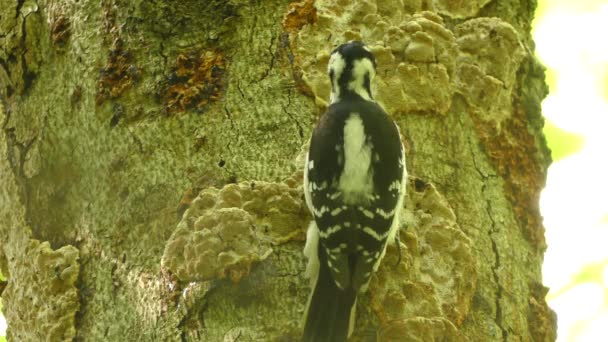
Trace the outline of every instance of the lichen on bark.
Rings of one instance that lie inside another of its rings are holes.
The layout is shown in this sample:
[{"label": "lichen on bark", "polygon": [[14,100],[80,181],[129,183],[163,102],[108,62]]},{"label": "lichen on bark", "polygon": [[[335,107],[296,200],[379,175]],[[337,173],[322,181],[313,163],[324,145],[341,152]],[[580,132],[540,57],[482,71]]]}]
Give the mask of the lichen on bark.
[{"label": "lichen on bark", "polygon": [[26,248],[23,263],[17,268],[8,268],[8,274],[11,280],[2,293],[3,300],[11,304],[3,310],[7,320],[11,324],[7,331],[7,338],[11,340],[45,340],[54,341],[69,340],[74,338],[76,331],[74,323],[76,314],[79,308],[79,301],[76,283],[79,274],[78,251],[74,246],[65,246],[57,250],[52,250],[47,242],[30,239]]}]

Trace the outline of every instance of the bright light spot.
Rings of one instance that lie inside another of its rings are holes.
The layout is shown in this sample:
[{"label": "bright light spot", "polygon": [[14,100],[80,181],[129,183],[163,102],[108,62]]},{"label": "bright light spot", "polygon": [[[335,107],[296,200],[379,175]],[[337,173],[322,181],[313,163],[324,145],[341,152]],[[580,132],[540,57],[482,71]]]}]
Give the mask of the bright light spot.
[{"label": "bright light spot", "polygon": [[604,341],[606,340],[608,325],[608,312],[605,311],[604,313],[596,317],[592,320],[587,325],[583,327],[581,333],[577,337],[577,342],[591,342]]},{"label": "bright light spot", "polygon": [[544,282],[551,288],[551,292],[558,291],[573,281],[573,277],[579,272],[582,265],[601,261],[607,258],[608,225],[602,222],[607,212],[608,194],[608,164],[584,148],[582,152],[554,163],[549,170],[546,188],[542,191],[540,203],[546,229],[545,234],[548,246],[543,267],[543,274]]},{"label": "bright light spot", "polygon": [[570,332],[579,320],[586,320],[592,318],[602,308],[603,302],[603,288],[598,285],[589,283],[579,285],[568,291],[551,302],[550,305],[558,314],[558,340],[570,340]]},{"label": "bright light spot", "polygon": [[608,44],[605,44],[605,32],[608,32],[608,4],[601,5],[597,12],[579,12],[568,9],[556,10],[549,12],[537,20],[534,32],[538,56],[546,66],[553,69],[557,74],[557,82],[556,89],[552,89],[552,93],[543,104],[543,114],[561,128],[579,133],[605,136],[605,131],[608,124],[608,105],[603,97],[602,90],[603,76],[608,69]]},{"label": "bright light spot", "polygon": [[7,326],[6,321],[3,315],[0,315],[0,336],[6,336],[6,332]]}]

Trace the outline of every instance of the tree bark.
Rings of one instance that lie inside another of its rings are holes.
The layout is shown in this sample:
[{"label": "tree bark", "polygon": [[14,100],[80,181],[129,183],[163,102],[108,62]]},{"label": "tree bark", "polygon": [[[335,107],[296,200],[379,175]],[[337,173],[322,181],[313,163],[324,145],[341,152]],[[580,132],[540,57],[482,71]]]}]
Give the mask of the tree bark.
[{"label": "tree bark", "polygon": [[0,0],[0,242],[0,267],[8,282],[2,294],[9,340],[156,341],[293,341],[300,337],[303,311],[310,291],[302,251],[309,215],[304,205],[301,186],[303,155],[310,132],[326,106],[329,90],[325,67],[332,47],[356,38],[371,46],[379,62],[375,96],[399,124],[407,147],[407,165],[410,175],[400,251],[392,245],[368,291],[359,301],[354,341],[465,341],[554,341],[556,334],[555,315],[546,305],[540,271],[546,243],[537,201],[551,160],[541,130],[540,100],[547,94],[543,68],[534,57],[530,28],[536,2],[507,0],[456,2],[442,0],[268,1],[62,0]]}]

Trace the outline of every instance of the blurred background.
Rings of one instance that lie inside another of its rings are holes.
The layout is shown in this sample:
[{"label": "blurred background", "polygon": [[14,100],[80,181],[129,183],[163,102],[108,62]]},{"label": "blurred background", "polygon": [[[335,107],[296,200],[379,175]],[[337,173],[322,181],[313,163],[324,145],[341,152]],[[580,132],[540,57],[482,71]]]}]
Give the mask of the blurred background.
[{"label": "blurred background", "polygon": [[550,93],[543,103],[543,113],[546,119],[545,132],[554,162],[549,169],[546,187],[541,196],[541,210],[544,220],[548,247],[543,267],[543,281],[550,289],[547,299],[551,308],[556,311],[558,318],[558,341],[608,341],[608,53],[608,0],[540,0],[533,31],[537,55],[547,68],[547,82],[550,88]]},{"label": "blurred background", "polygon": [[[543,112],[546,119],[545,132],[554,162],[549,169],[546,188],[541,195],[541,209],[544,220],[548,247],[543,268],[543,282],[551,289],[546,299],[558,316],[558,342],[591,342],[608,341],[608,150],[608,60],[608,0],[539,0],[533,31],[537,55],[547,68],[547,81],[551,91],[543,103]],[[0,314],[0,342],[6,341],[4,337],[6,328],[4,317]]]}]

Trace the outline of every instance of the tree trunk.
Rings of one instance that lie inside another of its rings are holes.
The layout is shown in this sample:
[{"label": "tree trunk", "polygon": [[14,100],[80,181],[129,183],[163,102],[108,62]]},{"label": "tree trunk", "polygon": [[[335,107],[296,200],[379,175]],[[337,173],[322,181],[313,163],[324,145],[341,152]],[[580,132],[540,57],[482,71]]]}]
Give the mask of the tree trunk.
[{"label": "tree trunk", "polygon": [[302,152],[316,120],[326,107],[330,88],[325,68],[332,47],[354,38],[367,42],[379,59],[376,96],[404,132],[410,176],[400,251],[392,245],[368,292],[359,299],[354,341],[465,341],[550,341],[556,338],[555,314],[546,306],[541,278],[544,237],[538,206],[539,193],[544,183],[550,156],[541,132],[540,102],[546,94],[543,69],[534,58],[530,27],[536,2],[508,0],[456,2],[441,0],[344,1],[218,0],[199,1],[133,0],[0,0],[0,242],[0,267],[8,282],[2,294],[9,340],[156,341],[293,341],[300,337],[303,311],[310,291],[302,251],[309,216],[302,197]]}]

